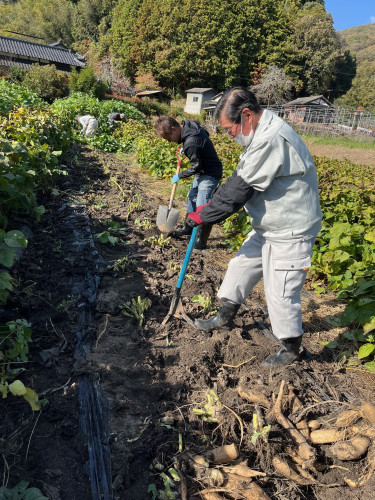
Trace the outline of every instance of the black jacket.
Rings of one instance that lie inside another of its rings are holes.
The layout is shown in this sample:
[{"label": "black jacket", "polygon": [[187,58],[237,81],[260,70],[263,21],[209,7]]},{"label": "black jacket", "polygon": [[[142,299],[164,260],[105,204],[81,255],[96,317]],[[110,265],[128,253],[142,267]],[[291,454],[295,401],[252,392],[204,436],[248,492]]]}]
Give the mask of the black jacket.
[{"label": "black jacket", "polygon": [[188,120],[182,122],[183,127],[182,130],[181,137],[184,153],[190,161],[190,167],[180,172],[179,177],[180,179],[195,175],[208,175],[218,179],[222,179],[222,164],[218,157],[210,138],[208,132],[197,123],[193,121]]},{"label": "black jacket", "polygon": [[121,118],[120,113],[115,112],[108,114],[108,121],[110,126],[113,126],[117,121],[121,121]]}]

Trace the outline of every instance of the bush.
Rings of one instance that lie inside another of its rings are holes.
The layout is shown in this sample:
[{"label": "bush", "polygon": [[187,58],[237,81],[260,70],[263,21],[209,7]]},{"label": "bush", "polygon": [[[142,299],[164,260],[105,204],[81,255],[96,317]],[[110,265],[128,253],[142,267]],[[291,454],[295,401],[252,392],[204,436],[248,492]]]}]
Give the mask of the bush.
[{"label": "bush", "polygon": [[65,73],[57,70],[54,65],[47,65],[41,66],[35,63],[31,69],[26,72],[22,84],[29,89],[33,91],[42,99],[50,103],[54,101],[56,98],[60,98],[68,95],[68,81]]},{"label": "bush", "polygon": [[11,83],[6,80],[0,79],[0,113],[6,114],[11,110],[20,107],[36,106],[40,106],[44,103],[35,93],[24,87]]},{"label": "bush", "polygon": [[17,66],[12,66],[8,74],[8,80],[13,83],[17,84],[21,84],[25,76],[25,72],[27,71]]},{"label": "bush", "polygon": [[69,84],[69,89],[74,92],[81,92],[100,99],[103,99],[107,90],[107,85],[100,80],[95,74],[93,68],[88,66],[80,71],[79,73],[75,69],[71,72]]}]

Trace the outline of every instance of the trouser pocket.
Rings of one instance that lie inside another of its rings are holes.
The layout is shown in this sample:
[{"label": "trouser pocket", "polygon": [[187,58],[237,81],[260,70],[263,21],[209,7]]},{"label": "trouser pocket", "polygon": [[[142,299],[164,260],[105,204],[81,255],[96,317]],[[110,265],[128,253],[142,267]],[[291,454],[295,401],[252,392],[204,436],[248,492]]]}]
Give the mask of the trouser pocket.
[{"label": "trouser pocket", "polygon": [[311,266],[311,260],[312,244],[309,242],[302,241],[296,243],[285,245],[272,246],[273,259],[274,281],[278,295],[283,298],[291,298],[299,296],[305,280],[308,268]]}]

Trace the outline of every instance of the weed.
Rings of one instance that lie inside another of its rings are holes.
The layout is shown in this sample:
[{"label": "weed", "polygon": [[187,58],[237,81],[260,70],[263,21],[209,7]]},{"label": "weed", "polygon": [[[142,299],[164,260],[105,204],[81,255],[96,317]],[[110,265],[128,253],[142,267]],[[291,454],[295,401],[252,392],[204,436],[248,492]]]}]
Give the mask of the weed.
[{"label": "weed", "polygon": [[21,372],[25,371],[24,367],[11,368],[11,363],[24,363],[28,361],[27,355],[29,351],[28,345],[31,340],[31,333],[30,324],[25,320],[20,319],[0,325],[0,358],[1,362],[0,369],[0,391],[3,399],[6,398],[9,392],[16,396],[23,396],[25,400],[29,403],[33,411],[40,410],[40,403],[38,399],[38,395],[32,389],[25,387],[23,383],[18,379],[14,380]]},{"label": "weed", "polygon": [[172,246],[171,243],[171,239],[170,237],[166,237],[162,234],[159,236],[152,236],[144,240],[143,243],[145,246],[158,247],[159,247],[161,251],[166,247]]},{"label": "weed", "polygon": [[124,257],[119,259],[115,261],[113,265],[108,266],[108,270],[113,270],[117,272],[124,272],[130,267],[135,265],[135,261],[134,259],[130,259],[126,256]]},{"label": "weed", "polygon": [[17,485],[10,489],[9,489],[4,486],[0,487],[0,498],[5,499],[14,500],[12,499],[44,500],[48,500],[48,497],[45,497],[39,489],[33,487],[28,489],[29,482],[21,480]]},{"label": "weed", "polygon": [[136,226],[140,229],[142,228],[146,230],[151,228],[153,224],[152,223],[149,218],[145,218],[141,221],[140,219],[136,219],[134,222]]},{"label": "weed", "polygon": [[135,317],[138,321],[139,326],[142,327],[144,320],[144,315],[146,311],[150,308],[151,304],[151,300],[147,299],[148,298],[142,299],[139,295],[137,299],[132,298],[131,302],[126,303],[122,306],[121,311],[123,315],[131,317]]},{"label": "weed", "polygon": [[207,400],[209,401],[205,404],[203,408],[194,408],[193,411],[196,414],[201,416],[203,420],[212,423],[218,423],[216,416],[222,409],[222,405],[216,393],[212,390],[208,390],[206,394]]},{"label": "weed", "polygon": [[257,442],[258,438],[262,438],[264,442],[268,442],[269,432],[270,434],[271,425],[269,425],[263,426],[261,422],[259,421],[258,414],[254,412],[253,417],[253,426],[254,432],[251,438],[251,443],[254,444]]},{"label": "weed", "polygon": [[109,231],[102,231],[104,232],[94,234],[94,237],[104,244],[109,243],[113,245],[119,242],[119,237],[113,236],[111,235]]},{"label": "weed", "polygon": [[141,200],[141,195],[138,193],[133,196],[133,197],[129,203],[127,208],[127,212],[126,219],[128,220],[131,213],[135,212],[139,212],[143,211],[142,201]]},{"label": "weed", "polygon": [[201,295],[196,295],[191,298],[192,302],[199,303],[203,308],[202,313],[211,312],[214,308],[214,307],[212,303],[212,299],[208,296],[209,297],[205,297]]},{"label": "weed", "polygon": [[67,298],[63,298],[60,303],[56,306],[56,310],[61,310],[65,312],[68,310],[71,305],[75,302],[75,298],[74,295],[68,295]]},{"label": "weed", "polygon": [[62,240],[58,240],[57,244],[53,247],[53,251],[59,253],[63,252],[62,251],[61,246],[62,248]]}]

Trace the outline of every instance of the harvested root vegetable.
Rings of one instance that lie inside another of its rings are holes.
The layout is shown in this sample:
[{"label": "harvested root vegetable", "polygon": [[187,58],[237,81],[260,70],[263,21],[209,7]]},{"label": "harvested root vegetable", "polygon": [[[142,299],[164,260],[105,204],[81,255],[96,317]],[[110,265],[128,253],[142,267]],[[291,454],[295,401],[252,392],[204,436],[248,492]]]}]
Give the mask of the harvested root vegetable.
[{"label": "harvested root vegetable", "polygon": [[310,479],[302,478],[286,460],[284,460],[277,456],[275,456],[272,461],[273,465],[278,472],[283,476],[293,481],[297,484],[303,486],[314,484]]},{"label": "harvested root vegetable", "polygon": [[337,417],[336,422],[336,426],[341,428],[342,427],[346,427],[352,424],[353,424],[360,418],[361,414],[360,410],[356,409],[350,409],[352,410],[347,410],[343,412]]},{"label": "harvested root vegetable", "polygon": [[350,431],[352,435],[360,434],[370,438],[371,439],[375,438],[375,426],[372,425],[367,422],[362,421],[355,425],[351,426],[348,428]]},{"label": "harvested root vegetable", "polygon": [[274,410],[275,416],[279,424],[287,430],[290,434],[292,438],[298,446],[298,455],[304,460],[306,467],[310,466],[314,463],[316,454],[315,449],[307,443],[306,439],[293,425],[282,413],[282,400],[285,383],[284,379],[281,383],[280,390],[277,399],[275,403]]},{"label": "harvested root vegetable", "polygon": [[249,478],[261,476],[266,476],[266,473],[258,471],[253,470],[248,467],[247,466],[242,464],[238,464],[231,467],[229,466],[223,467],[223,470],[228,473],[237,474],[235,475],[241,476],[245,478]]},{"label": "harvested root vegetable", "polygon": [[355,488],[364,486],[371,478],[375,470],[375,443],[372,443],[368,452],[367,459],[368,463],[367,468],[367,472],[361,476],[359,480],[358,481],[354,481],[348,478],[344,478],[345,482],[351,487]]},{"label": "harvested root vegetable", "polygon": [[209,486],[213,487],[214,486],[219,487],[223,485],[225,480],[223,474],[220,470],[216,469],[209,469],[208,468],[206,478],[202,479],[204,483],[205,483]]},{"label": "harvested root vegetable", "polygon": [[308,422],[308,427],[312,430],[316,430],[320,428],[321,426],[320,422],[317,420],[312,420]]},{"label": "harvested root vegetable", "polygon": [[253,482],[251,482],[251,479],[238,476],[232,474],[228,474],[227,479],[225,486],[228,491],[235,492],[240,495],[246,500],[270,500],[268,496],[260,486]]},{"label": "harvested root vegetable", "polygon": [[300,431],[303,436],[308,439],[309,437],[310,431],[306,420],[302,420],[296,424],[296,428]]},{"label": "harvested root vegetable", "polygon": [[354,460],[360,458],[367,450],[370,444],[370,439],[364,436],[356,436],[347,441],[340,441],[335,443],[331,448],[332,454],[340,460],[345,461],[350,460]]},{"label": "harvested root vegetable", "polygon": [[310,438],[311,442],[315,444],[327,444],[337,442],[335,441],[340,441],[353,434],[349,429],[343,430],[338,430],[334,428],[329,428],[327,429],[320,429],[310,432]]},{"label": "harvested root vegetable", "polygon": [[252,403],[256,403],[264,406],[268,408],[270,405],[270,403],[266,396],[259,391],[257,391],[253,389],[245,389],[240,386],[237,389],[239,395],[243,398]]},{"label": "harvested root vegetable", "polygon": [[203,491],[199,492],[200,495],[203,500],[224,500],[224,498],[214,491],[205,490],[201,490]]},{"label": "harvested root vegetable", "polygon": [[288,385],[289,394],[288,395],[288,400],[291,411],[293,413],[297,412],[303,409],[303,405],[298,397],[294,392],[294,388],[292,385]]},{"label": "harvested root vegetable", "polygon": [[361,406],[361,410],[364,418],[366,418],[371,424],[375,425],[375,405],[367,402],[363,402]]},{"label": "harvested root vegetable", "polygon": [[195,455],[191,456],[191,458],[194,462],[196,464],[202,467],[209,467],[209,463],[203,456],[199,455]]},{"label": "harvested root vegetable", "polygon": [[213,464],[219,464],[230,463],[234,461],[238,456],[238,452],[236,447],[233,443],[230,445],[226,445],[213,449],[205,454],[208,461]]}]

